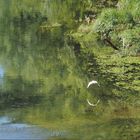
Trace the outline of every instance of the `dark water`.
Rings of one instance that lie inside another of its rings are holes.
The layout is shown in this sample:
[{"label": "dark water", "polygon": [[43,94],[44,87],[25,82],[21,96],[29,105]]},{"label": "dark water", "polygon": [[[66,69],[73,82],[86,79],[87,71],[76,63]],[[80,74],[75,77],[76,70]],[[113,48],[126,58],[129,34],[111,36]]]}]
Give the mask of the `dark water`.
[{"label": "dark water", "polygon": [[[123,100],[117,98],[113,95],[114,87],[108,85],[107,81],[106,81],[100,77],[88,74],[83,70],[84,64],[87,60],[81,60],[82,57],[76,55],[73,46],[68,45],[65,35],[67,31],[66,26],[57,27],[42,33],[38,31],[40,19],[30,18],[13,18],[9,21],[10,17],[6,17],[10,14],[7,2],[7,9],[3,10],[1,21],[0,26],[0,139],[64,139],[111,140],[129,140],[140,139],[140,110],[139,106],[128,105]],[[95,85],[89,89],[86,88],[89,80],[91,79],[98,80],[101,85],[101,88]],[[101,102],[95,107],[90,107],[86,101],[87,97],[92,102],[97,102],[98,98]]]}]

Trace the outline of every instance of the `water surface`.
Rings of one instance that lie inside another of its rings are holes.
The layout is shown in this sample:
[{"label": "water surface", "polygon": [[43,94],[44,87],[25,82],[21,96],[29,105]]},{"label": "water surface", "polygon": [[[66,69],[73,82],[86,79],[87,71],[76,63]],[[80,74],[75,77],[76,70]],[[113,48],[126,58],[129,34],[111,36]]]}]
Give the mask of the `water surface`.
[{"label": "water surface", "polygon": [[[140,138],[140,130],[139,126],[140,122],[140,111],[139,106],[128,105],[125,99],[116,98],[113,93],[116,89],[105,80],[97,71],[97,65],[93,66],[96,72],[91,75],[84,70],[85,64],[91,58],[87,55],[86,59],[79,56],[82,55],[82,51],[78,57],[71,44],[70,46],[65,37],[65,33],[69,30],[64,26],[57,27],[42,33],[38,32],[40,21],[26,18],[24,19],[15,17],[11,19],[9,11],[10,1],[7,1],[6,8],[2,11],[4,16],[1,18],[0,29],[0,109],[0,138],[3,139],[83,139],[92,140],[94,139],[99,140],[138,139]],[[87,82],[93,79],[99,81],[101,88],[96,85],[87,89]],[[92,102],[97,102],[98,98],[101,102],[97,106],[93,108],[89,106],[86,100],[87,98]],[[118,91],[127,94],[128,91]],[[50,18],[53,22],[54,20]]]}]

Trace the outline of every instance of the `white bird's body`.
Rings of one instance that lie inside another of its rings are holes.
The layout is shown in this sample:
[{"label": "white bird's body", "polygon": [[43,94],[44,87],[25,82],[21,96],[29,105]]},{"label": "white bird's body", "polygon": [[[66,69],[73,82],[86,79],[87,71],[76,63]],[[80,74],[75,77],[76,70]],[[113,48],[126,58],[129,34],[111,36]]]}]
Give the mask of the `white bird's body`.
[{"label": "white bird's body", "polygon": [[100,86],[97,81],[93,80],[89,82],[87,86],[88,89],[90,85],[94,84],[98,84],[98,86]]},{"label": "white bird's body", "polygon": [[100,101],[99,99],[96,104],[94,104],[90,102],[89,102],[88,98],[87,101],[89,105],[95,107],[93,106],[97,106]]}]

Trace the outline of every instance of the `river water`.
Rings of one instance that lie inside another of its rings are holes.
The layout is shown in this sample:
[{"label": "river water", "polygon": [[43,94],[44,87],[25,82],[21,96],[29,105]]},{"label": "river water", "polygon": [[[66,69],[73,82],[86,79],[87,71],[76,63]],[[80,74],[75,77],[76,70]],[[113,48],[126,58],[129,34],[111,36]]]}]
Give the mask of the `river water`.
[{"label": "river water", "polygon": [[[119,140],[140,139],[140,110],[138,106],[127,105],[121,100],[112,95],[112,91],[115,90],[113,86],[107,86],[109,83],[100,77],[88,74],[83,69],[85,60],[80,60],[83,58],[77,56],[72,46],[68,44],[65,36],[67,29],[63,26],[53,28],[42,33],[38,32],[39,25],[37,21],[31,22],[31,19],[27,19],[23,21],[16,18],[9,23],[6,16],[8,13],[8,8],[5,11],[5,17],[1,18],[0,29],[0,105],[0,139],[54,139],[60,140],[64,139],[103,140]],[[91,79],[98,80],[101,85],[100,87],[95,85],[87,89],[87,84]],[[87,99],[94,103],[100,100],[99,104],[95,107],[90,107],[86,100]]]}]

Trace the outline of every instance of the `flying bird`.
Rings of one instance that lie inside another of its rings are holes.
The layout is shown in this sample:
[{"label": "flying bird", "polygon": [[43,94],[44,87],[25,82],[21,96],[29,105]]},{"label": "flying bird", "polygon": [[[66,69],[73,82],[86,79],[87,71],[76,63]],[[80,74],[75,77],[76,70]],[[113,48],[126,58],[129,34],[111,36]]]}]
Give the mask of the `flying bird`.
[{"label": "flying bird", "polygon": [[87,86],[88,89],[90,85],[94,84],[98,84],[98,86],[100,86],[97,81],[93,80],[89,82]]},{"label": "flying bird", "polygon": [[100,101],[99,99],[96,104],[91,103],[87,98],[87,101],[89,105],[94,107],[97,106]]}]

